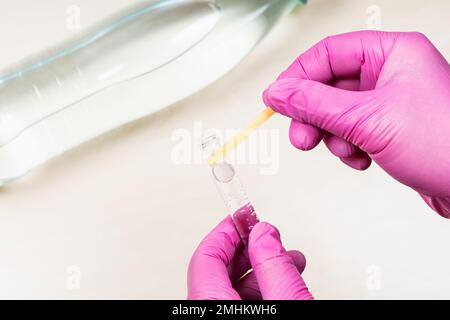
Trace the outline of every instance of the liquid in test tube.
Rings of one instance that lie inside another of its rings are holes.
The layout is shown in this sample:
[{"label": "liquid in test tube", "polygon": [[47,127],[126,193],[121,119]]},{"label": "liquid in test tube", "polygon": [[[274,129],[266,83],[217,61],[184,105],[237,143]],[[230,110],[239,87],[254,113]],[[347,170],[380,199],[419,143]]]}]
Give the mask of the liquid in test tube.
[{"label": "liquid in test tube", "polygon": [[[236,228],[244,244],[247,245],[249,236],[253,226],[257,224],[259,220],[253,207],[249,200],[240,180],[237,175],[233,166],[222,159],[210,164],[211,172],[216,186],[232,218]],[[210,154],[220,147],[217,137],[214,135],[204,138],[202,142],[202,149]]]}]

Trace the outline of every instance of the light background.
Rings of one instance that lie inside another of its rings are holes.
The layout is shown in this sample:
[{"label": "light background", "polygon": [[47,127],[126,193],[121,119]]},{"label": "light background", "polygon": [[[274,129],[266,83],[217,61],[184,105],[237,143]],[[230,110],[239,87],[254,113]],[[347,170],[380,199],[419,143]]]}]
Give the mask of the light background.
[{"label": "light background", "polygon": [[[34,171],[24,178],[0,191],[0,298],[186,298],[186,266],[200,239],[225,216],[225,209],[213,185],[206,167],[202,165],[176,165],[171,161],[172,131],[181,128],[193,130],[194,121],[201,120],[205,128],[236,128],[250,119],[261,107],[260,93],[298,54],[327,35],[366,28],[368,6],[377,5],[381,10],[382,30],[423,31],[448,59],[450,55],[449,21],[450,2],[414,0],[393,1],[317,0],[297,10],[282,22],[251,55],[219,81],[187,99],[163,111],[114,131],[63,155]],[[394,181],[375,165],[363,173],[350,170],[327,152],[323,145],[311,152],[300,152],[290,146],[287,136],[288,120],[277,115],[265,128],[280,128],[279,171],[274,175],[261,175],[259,165],[239,165],[237,169],[260,216],[278,227],[287,248],[302,250],[309,261],[304,276],[313,294],[318,298],[450,298],[449,222],[431,211],[414,192]],[[98,1],[80,0],[0,1],[0,65],[4,66],[77,32],[66,28],[67,7],[73,3],[82,9],[82,26],[85,27],[133,1],[119,0]],[[74,265],[81,269],[81,287],[75,291],[67,288],[68,268]],[[374,290],[371,280],[377,275],[379,271],[380,287]]]}]

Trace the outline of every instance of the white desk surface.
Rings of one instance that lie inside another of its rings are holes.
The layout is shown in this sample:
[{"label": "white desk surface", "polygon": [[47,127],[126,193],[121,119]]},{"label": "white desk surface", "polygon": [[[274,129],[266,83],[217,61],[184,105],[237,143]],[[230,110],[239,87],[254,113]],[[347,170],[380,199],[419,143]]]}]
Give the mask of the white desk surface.
[{"label": "white desk surface", "polygon": [[[333,1],[317,0],[297,10],[282,22],[257,49],[225,77],[198,93],[168,109],[114,131],[61,156],[0,191],[0,298],[186,298],[186,266],[200,239],[227,214],[204,165],[176,165],[171,161],[172,131],[181,128],[193,130],[194,121],[202,121],[204,128],[237,128],[261,109],[261,92],[296,55],[327,35],[366,28],[367,8],[376,4],[381,10],[381,26],[383,30],[416,30],[426,33],[448,59],[450,55],[450,38],[448,34],[450,1],[401,0],[345,0]],[[302,250],[309,261],[304,276],[316,298],[450,298],[450,252],[450,223],[431,211],[413,191],[397,183],[375,165],[363,173],[349,169],[327,152],[323,145],[311,152],[300,152],[291,147],[287,138],[288,120],[279,116],[273,118],[265,129],[280,129],[278,156],[279,169],[275,175],[260,175],[260,165],[238,165],[237,169],[260,216],[280,228],[286,248]],[[81,8],[83,27],[127,4],[125,0],[92,1],[86,0],[17,0],[0,2],[0,27],[0,64],[4,66],[27,54],[76,33],[65,27],[67,6],[74,4]],[[69,288],[71,265],[81,272],[80,289]]]}]

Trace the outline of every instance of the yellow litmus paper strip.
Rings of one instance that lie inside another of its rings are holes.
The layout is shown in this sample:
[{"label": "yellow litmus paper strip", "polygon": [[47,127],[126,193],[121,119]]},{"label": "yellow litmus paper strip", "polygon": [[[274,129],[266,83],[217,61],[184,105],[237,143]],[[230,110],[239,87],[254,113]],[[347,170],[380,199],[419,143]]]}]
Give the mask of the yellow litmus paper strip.
[{"label": "yellow litmus paper strip", "polygon": [[242,129],[228,141],[218,149],[214,152],[211,155],[208,159],[208,164],[212,165],[216,164],[219,160],[225,157],[230,151],[234,149],[244,140],[255,130],[259,127],[266,121],[275,113],[270,107],[266,107],[257,117],[246,126]]}]

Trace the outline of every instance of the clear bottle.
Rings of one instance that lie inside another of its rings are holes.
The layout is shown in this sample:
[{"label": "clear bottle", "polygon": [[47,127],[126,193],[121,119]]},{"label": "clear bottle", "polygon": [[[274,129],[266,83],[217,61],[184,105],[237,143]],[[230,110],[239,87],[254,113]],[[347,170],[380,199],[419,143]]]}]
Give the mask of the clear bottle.
[{"label": "clear bottle", "polygon": [[109,130],[159,110],[189,95],[220,77],[239,62],[262,39],[278,20],[301,1],[293,0],[167,0],[163,1],[144,1],[102,22],[75,38],[0,72],[0,185],[21,176],[34,167],[59,154]]}]

